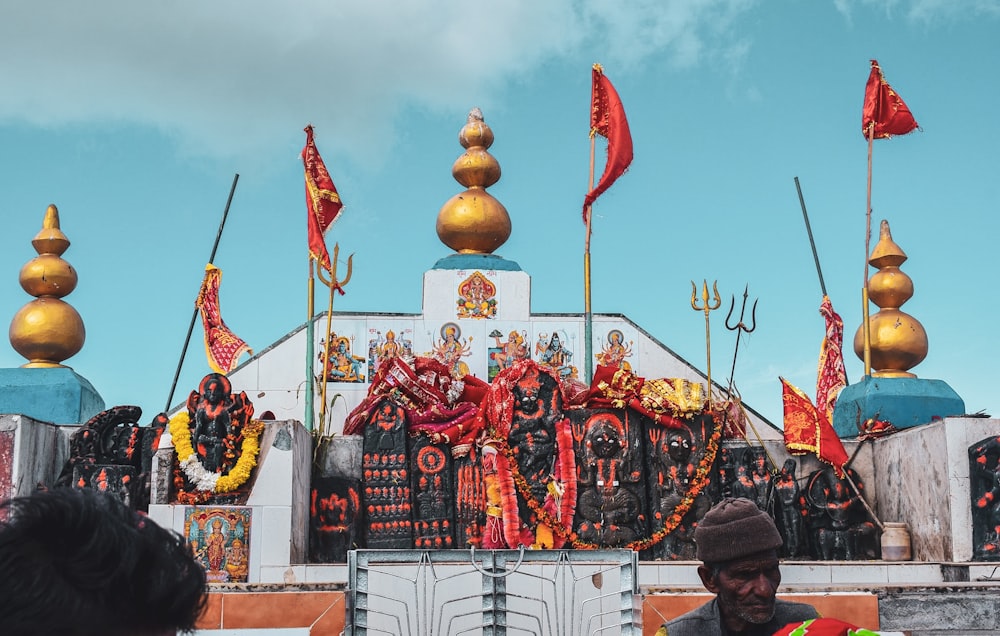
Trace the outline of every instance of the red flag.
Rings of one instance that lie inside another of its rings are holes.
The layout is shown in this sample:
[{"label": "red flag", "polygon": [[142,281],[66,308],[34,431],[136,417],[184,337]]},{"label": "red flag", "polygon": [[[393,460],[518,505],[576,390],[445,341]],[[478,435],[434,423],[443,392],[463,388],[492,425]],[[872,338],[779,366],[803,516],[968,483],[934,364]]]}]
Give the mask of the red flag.
[{"label": "red flag", "polygon": [[217,373],[227,374],[236,368],[240,356],[244,353],[253,353],[249,346],[226,326],[222,319],[219,298],[219,289],[223,272],[212,264],[207,264],[205,270],[205,276],[195,304],[200,312],[204,328],[206,352],[209,366]]},{"label": "red flag", "polygon": [[869,135],[869,128],[874,127],[872,134],[875,139],[888,138],[893,135],[901,135],[909,133],[918,127],[909,109],[900,97],[885,80],[880,68],[876,60],[871,60],[871,71],[866,86],[862,120],[862,130],[866,140]]},{"label": "red flag", "polygon": [[307,135],[306,144],[301,154],[305,171],[305,186],[308,215],[307,224],[309,253],[328,271],[332,270],[330,258],[325,244],[324,235],[329,228],[337,219],[343,207],[340,197],[314,142],[313,129],[310,124],[304,129]]},{"label": "red flag", "polygon": [[819,311],[824,318],[826,325],[826,332],[820,348],[816,392],[816,407],[824,413],[829,421],[833,421],[833,413],[835,404],[840,391],[847,386],[847,378],[843,353],[843,335],[844,327],[842,318],[834,311],[829,297],[824,295]]},{"label": "red flag", "polygon": [[784,423],[784,438],[786,448],[791,455],[802,455],[812,452],[821,460],[833,466],[839,478],[843,478],[843,467],[850,459],[841,441],[823,412],[819,411],[802,391],[780,377],[783,389]]},{"label": "red flag", "polygon": [[593,67],[592,84],[591,136],[599,134],[608,139],[608,158],[604,172],[597,186],[586,195],[583,210],[583,221],[587,222],[591,204],[626,171],[633,159],[633,145],[623,105],[615,89],[603,73],[603,69],[598,63]]}]

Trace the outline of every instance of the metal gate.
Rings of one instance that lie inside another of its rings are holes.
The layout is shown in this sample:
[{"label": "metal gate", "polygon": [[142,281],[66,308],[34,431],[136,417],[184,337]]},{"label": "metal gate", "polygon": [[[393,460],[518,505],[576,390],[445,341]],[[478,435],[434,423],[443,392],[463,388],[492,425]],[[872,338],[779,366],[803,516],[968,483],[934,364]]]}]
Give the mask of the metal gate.
[{"label": "metal gate", "polygon": [[389,634],[395,636],[452,636],[469,635],[500,636],[519,634],[546,636],[610,635],[641,636],[641,602],[636,581],[638,560],[636,552],[621,550],[519,550],[477,551],[473,549],[429,551],[411,550],[355,550],[348,554],[349,584],[345,635]]}]

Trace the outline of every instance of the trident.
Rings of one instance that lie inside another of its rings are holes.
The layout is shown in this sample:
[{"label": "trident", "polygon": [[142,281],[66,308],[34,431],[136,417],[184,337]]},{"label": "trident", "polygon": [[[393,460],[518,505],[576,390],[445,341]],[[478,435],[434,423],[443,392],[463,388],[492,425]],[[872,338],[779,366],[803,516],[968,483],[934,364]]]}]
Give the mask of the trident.
[{"label": "trident", "polygon": [[755,312],[758,299],[755,299],[752,307],[751,324],[749,327],[744,323],[745,309],[748,297],[748,284],[744,292],[739,321],[733,327],[729,324],[735,305],[735,297],[731,297],[731,306],[724,324],[728,330],[737,332],[736,342],[733,361],[727,392],[731,397],[734,382],[735,367],[742,333],[750,334],[755,330],[756,326]]},{"label": "trident", "polygon": [[335,243],[331,262],[330,279],[325,278],[323,273],[324,267],[317,267],[317,275],[321,282],[330,289],[329,302],[327,318],[325,345],[326,349],[324,356],[321,396],[320,419],[321,426],[324,433],[326,428],[326,402],[329,366],[330,335],[332,327],[332,318],[334,291],[338,291],[343,294],[343,287],[350,281],[352,274],[352,265],[353,253],[347,258],[347,272],[345,278],[341,280],[337,280],[337,272],[339,252],[339,244]]},{"label": "trident", "polygon": [[709,294],[707,284],[707,280],[703,280],[702,297],[702,306],[699,307],[696,299],[697,295],[697,288],[694,282],[691,282],[692,286],[691,305],[693,310],[700,311],[704,311],[705,315],[706,329],[707,371],[707,383],[709,406],[711,411],[713,407],[711,370],[710,329],[710,323],[709,312],[718,309],[721,305],[721,300],[717,288],[717,281],[713,281],[714,304],[709,302]]},{"label": "trident", "polygon": [[[735,325],[729,325],[735,306],[735,297],[731,297],[731,306],[724,323],[726,328],[731,331],[736,331],[737,335],[733,361],[727,392],[727,396],[732,402],[732,395],[734,387],[735,367],[742,333],[750,334],[755,330],[756,326],[755,312],[758,299],[753,302],[751,313],[751,324],[749,328],[744,321],[746,304],[748,297],[748,284],[744,291],[739,320]],[[765,446],[751,418],[745,418],[764,451],[772,467],[773,472],[777,472],[777,466],[772,456]],[[744,428],[743,434],[746,441],[751,444]],[[740,399],[737,391],[737,404]],[[743,408],[740,403],[739,408]],[[727,417],[729,412],[727,409]]]}]

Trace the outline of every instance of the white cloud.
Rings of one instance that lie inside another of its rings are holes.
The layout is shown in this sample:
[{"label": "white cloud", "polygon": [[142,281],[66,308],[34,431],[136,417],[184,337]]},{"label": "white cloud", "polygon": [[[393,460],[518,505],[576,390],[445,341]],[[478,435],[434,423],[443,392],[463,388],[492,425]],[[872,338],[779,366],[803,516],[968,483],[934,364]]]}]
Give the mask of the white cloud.
[{"label": "white cloud", "polygon": [[475,97],[486,102],[508,82],[529,73],[544,62],[591,50],[598,42],[610,61],[633,66],[654,53],[666,50],[673,64],[690,67],[719,46],[736,18],[754,4],[753,0],[689,0],[667,3],[656,0],[511,0],[495,3],[472,3],[450,0],[428,3],[415,0],[350,1],[310,0],[292,4],[185,0],[149,4],[118,0],[83,3],[36,0],[30,3],[6,3],[0,10],[0,79],[0,123],[27,123],[40,126],[122,122],[154,126],[178,138],[182,146],[195,153],[240,152],[274,144],[309,121],[324,131],[327,146],[339,143],[357,148],[378,146],[391,138],[394,118],[402,108],[416,106],[433,110]]},{"label": "white cloud", "polygon": [[891,16],[899,15],[913,21],[928,23],[943,19],[962,19],[984,14],[996,16],[1000,15],[1000,0],[833,0],[837,10],[849,20],[852,18],[854,6],[874,7],[883,10],[886,15]]}]

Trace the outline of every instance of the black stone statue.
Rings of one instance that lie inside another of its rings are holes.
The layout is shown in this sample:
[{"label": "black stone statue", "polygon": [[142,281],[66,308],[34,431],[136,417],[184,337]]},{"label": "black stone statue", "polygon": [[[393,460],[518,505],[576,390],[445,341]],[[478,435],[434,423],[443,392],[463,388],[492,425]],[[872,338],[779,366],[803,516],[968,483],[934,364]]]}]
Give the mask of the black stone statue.
[{"label": "black stone statue", "polygon": [[971,446],[969,450],[973,528],[973,548],[975,558],[981,560],[1000,560],[1000,437],[989,437]]}]

